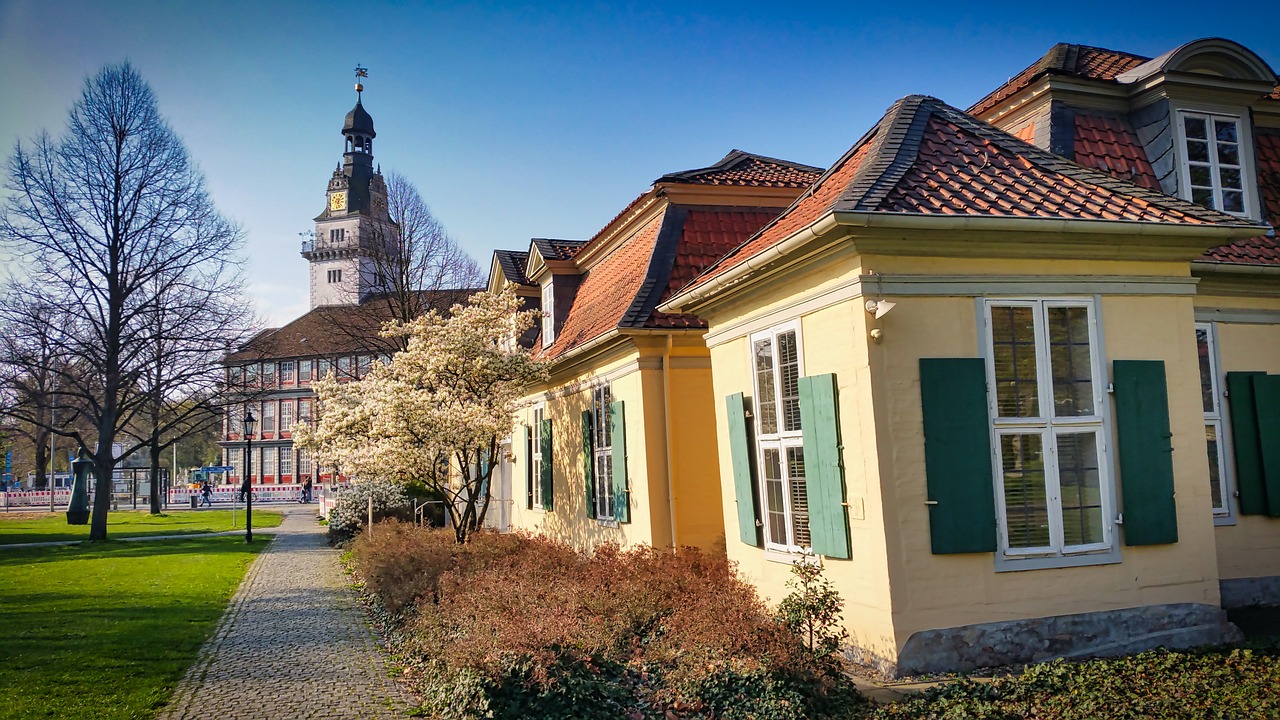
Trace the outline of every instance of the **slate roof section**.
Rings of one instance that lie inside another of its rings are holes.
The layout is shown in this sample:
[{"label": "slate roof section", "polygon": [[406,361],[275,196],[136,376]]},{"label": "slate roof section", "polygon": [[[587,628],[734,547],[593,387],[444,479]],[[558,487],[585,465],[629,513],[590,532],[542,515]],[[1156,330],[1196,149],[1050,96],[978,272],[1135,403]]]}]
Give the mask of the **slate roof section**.
[{"label": "slate roof section", "polygon": [[533,284],[527,277],[525,273],[528,262],[528,252],[524,251],[500,250],[495,250],[495,255],[505,278],[509,282],[520,285],[528,286]]},{"label": "slate roof section", "polygon": [[1103,81],[1114,82],[1117,76],[1146,62],[1152,58],[1135,54],[1076,44],[1060,43],[1053,46],[1044,56],[970,107],[968,113],[979,115],[1011,97],[1043,76],[1054,74]]},{"label": "slate roof section", "polygon": [[1125,180],[1152,190],[1161,190],[1159,182],[1144,150],[1128,119],[1119,115],[1095,114],[1077,109],[1074,113],[1074,159],[1077,164],[1111,174],[1118,179]]},{"label": "slate roof section", "polygon": [[587,245],[587,241],[543,238],[534,238],[530,240],[546,260],[569,260],[574,257]]},{"label": "slate roof section", "polygon": [[[262,331],[240,348],[225,357],[224,362],[231,364],[269,359],[301,358],[337,355],[346,353],[369,352],[371,348],[384,348],[390,352],[395,345],[379,337],[382,324],[391,318],[388,305],[377,298],[372,298],[359,305],[339,305],[318,307],[283,326]],[[450,289],[423,293],[425,307],[446,311],[455,304],[462,302],[479,290],[473,289]]]},{"label": "slate roof section", "polygon": [[1196,205],[1077,164],[1018,139],[932,97],[915,95],[903,98],[806,193],[772,223],[682,289],[690,289],[735,266],[833,211],[926,215],[1062,219],[1203,225],[1250,226],[1248,221]]},{"label": "slate roof section", "polygon": [[740,186],[806,188],[822,174],[822,168],[792,162],[746,152],[734,149],[718,162],[708,167],[667,174],[656,180],[654,184],[663,183]]}]

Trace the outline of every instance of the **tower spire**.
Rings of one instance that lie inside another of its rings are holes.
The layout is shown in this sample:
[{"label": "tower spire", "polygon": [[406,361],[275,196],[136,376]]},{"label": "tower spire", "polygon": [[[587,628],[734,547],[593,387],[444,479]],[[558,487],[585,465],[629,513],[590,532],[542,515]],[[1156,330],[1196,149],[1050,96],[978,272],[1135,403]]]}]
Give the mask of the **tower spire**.
[{"label": "tower spire", "polygon": [[356,79],[355,88],[358,95],[358,102],[360,101],[364,87],[360,79],[368,77],[368,70],[358,63],[354,71]]}]

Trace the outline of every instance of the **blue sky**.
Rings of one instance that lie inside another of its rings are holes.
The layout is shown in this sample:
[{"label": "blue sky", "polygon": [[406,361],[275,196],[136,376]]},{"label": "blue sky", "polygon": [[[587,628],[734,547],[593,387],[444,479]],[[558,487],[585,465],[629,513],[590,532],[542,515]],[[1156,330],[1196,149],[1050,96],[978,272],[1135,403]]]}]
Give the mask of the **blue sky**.
[{"label": "blue sky", "polygon": [[278,325],[307,310],[306,263],[298,254],[299,236],[322,209],[327,178],[342,154],[341,122],[354,102],[352,67],[370,68],[364,101],[376,124],[375,161],[412,179],[453,235],[486,267],[493,248],[524,248],[530,237],[588,238],[663,173],[708,165],[734,148],[824,166],[840,156],[899,96],[926,92],[963,109],[1063,40],[1154,56],[1197,37],[1220,36],[1242,42],[1279,69],[1280,3],[911,3],[580,3],[191,2],[0,0],[0,154],[44,128],[58,133],[85,77],[111,61],[131,60],[153,87],[162,110],[206,174],[216,204],[246,229],[249,291],[264,318]]}]

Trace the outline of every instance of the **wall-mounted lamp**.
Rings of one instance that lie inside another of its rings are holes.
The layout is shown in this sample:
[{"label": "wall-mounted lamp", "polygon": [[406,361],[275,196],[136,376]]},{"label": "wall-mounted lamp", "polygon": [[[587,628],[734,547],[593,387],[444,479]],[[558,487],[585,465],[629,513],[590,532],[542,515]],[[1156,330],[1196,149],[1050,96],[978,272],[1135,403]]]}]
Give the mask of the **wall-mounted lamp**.
[{"label": "wall-mounted lamp", "polygon": [[873,314],[875,319],[879,319],[888,314],[896,305],[896,303],[881,299],[882,300],[867,300],[865,304],[865,308],[867,312]]}]

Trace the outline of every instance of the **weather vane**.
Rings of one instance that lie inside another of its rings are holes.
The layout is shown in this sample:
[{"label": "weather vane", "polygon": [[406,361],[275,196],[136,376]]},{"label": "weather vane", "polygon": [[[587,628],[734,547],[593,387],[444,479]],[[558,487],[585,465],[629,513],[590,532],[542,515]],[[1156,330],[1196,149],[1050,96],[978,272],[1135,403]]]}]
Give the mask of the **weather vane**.
[{"label": "weather vane", "polygon": [[360,80],[362,78],[368,78],[368,69],[357,64],[357,65],[354,71],[356,79],[355,88],[358,93],[362,93],[364,87]]}]

